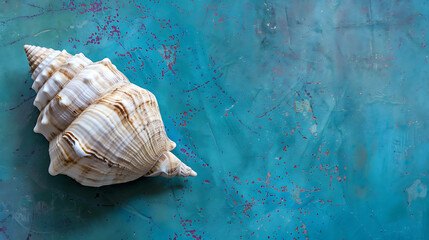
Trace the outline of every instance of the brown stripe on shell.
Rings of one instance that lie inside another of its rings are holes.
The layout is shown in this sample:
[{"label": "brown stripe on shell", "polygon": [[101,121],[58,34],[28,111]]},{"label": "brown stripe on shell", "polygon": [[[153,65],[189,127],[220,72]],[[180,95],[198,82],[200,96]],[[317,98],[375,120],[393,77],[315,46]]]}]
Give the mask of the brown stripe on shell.
[{"label": "brown stripe on shell", "polygon": [[60,68],[59,71],[60,72],[66,76],[67,78],[71,80],[71,79],[75,76],[66,69],[62,68]]}]

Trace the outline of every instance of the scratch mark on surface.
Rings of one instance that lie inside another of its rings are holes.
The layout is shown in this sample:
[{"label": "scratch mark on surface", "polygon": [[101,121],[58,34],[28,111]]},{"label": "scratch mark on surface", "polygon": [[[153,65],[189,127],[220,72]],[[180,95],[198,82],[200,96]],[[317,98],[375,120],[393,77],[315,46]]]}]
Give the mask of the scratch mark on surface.
[{"label": "scratch mark on surface", "polygon": [[39,32],[35,34],[32,35],[35,37],[36,37],[44,33],[49,32],[54,30],[56,29],[51,28],[53,29],[46,29]]},{"label": "scratch mark on surface", "polygon": [[[9,109],[9,111],[14,110],[18,108],[24,104],[25,103],[34,98],[35,98],[36,94],[34,95],[33,95],[25,99],[20,103],[16,106]],[[6,111],[8,111],[7,109]]]},{"label": "scratch mark on surface", "polygon": [[[142,213],[133,207],[127,204],[123,203],[122,202],[119,206],[128,212],[140,217],[141,218],[150,221],[154,222],[153,221],[152,217],[146,215]],[[155,222],[154,224],[156,225]]]}]

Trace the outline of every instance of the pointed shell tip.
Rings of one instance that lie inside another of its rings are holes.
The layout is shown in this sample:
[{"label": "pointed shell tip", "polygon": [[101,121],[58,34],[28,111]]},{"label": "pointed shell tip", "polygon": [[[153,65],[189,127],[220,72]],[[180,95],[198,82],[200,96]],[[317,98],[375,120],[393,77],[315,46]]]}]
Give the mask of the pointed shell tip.
[{"label": "pointed shell tip", "polygon": [[27,44],[23,46],[24,48],[24,50],[27,56],[27,57],[29,61],[29,53],[32,47],[32,45],[27,45]]},{"label": "pointed shell tip", "polygon": [[197,175],[197,173],[193,170],[191,170],[191,172],[189,176],[192,177],[196,177]]}]

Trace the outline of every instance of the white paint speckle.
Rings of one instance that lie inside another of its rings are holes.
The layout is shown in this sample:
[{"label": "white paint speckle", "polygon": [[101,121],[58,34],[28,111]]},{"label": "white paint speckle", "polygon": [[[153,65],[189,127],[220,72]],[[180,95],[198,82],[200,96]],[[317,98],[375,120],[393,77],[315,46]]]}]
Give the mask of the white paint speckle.
[{"label": "white paint speckle", "polygon": [[408,194],[408,205],[410,205],[412,201],[418,198],[425,198],[427,194],[427,186],[422,183],[420,179],[416,179],[413,184],[409,186],[406,190]]}]

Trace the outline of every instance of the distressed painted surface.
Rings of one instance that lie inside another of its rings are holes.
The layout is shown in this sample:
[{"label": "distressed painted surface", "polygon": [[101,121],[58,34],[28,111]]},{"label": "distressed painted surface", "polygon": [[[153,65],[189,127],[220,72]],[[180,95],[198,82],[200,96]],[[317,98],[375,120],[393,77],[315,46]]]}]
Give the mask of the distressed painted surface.
[{"label": "distressed painted surface", "polygon": [[[219,1],[91,1],[0,1],[0,122],[0,239],[147,239],[369,239],[428,239],[429,214],[427,192],[429,166],[428,123],[429,115],[428,56],[429,6],[427,1],[338,1]],[[28,65],[23,49],[25,43],[67,50],[73,54],[82,52],[94,61],[107,57],[136,84],[153,92],[157,96],[168,134],[177,143],[176,154],[200,174],[195,179],[141,179],[131,183],[100,188],[82,187],[66,176],[51,177],[47,171],[49,163],[48,144],[43,137],[32,132],[39,111],[31,105],[34,99]]]}]

